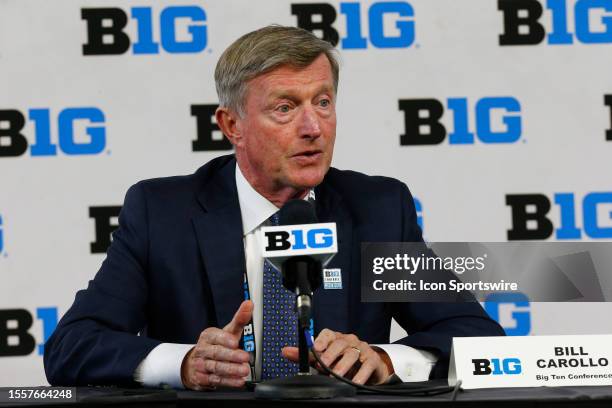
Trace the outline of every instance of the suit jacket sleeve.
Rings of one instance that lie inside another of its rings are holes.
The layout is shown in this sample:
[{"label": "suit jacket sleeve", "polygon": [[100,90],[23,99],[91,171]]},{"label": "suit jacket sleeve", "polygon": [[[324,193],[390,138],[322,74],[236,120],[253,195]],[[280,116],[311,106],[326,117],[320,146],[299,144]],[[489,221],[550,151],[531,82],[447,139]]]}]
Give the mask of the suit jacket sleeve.
[{"label": "suit jacket sleeve", "polygon": [[[446,378],[448,371],[448,365],[453,337],[476,336],[491,336],[506,335],[500,325],[489,317],[477,301],[472,302],[450,303],[431,302],[423,303],[419,302],[391,303],[392,316],[410,335],[395,342],[396,343],[430,351],[436,354],[440,358],[432,371],[430,378]],[[416,213],[412,197],[407,187],[402,183],[401,196],[403,212],[402,217],[403,242],[419,242],[423,240],[421,230],[417,223]]]},{"label": "suit jacket sleeve", "polygon": [[89,282],[87,289],[78,292],[73,305],[62,318],[53,334],[45,345],[44,362],[47,379],[51,385],[76,385],[99,384],[134,385],[133,374],[136,367],[160,342],[137,334],[144,329],[146,320],[148,240],[146,202],[143,186],[139,183],[129,189],[119,219],[119,227],[113,235],[113,241],[106,258],[95,278]]}]

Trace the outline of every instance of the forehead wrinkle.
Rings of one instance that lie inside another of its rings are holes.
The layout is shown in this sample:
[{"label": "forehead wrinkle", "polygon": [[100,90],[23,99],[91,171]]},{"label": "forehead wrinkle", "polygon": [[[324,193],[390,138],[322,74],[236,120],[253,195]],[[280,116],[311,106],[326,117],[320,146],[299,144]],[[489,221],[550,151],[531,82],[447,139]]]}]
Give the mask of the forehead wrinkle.
[{"label": "forehead wrinkle", "polygon": [[302,68],[289,65],[284,65],[251,79],[247,84],[246,96],[254,90],[262,97],[266,100],[282,98],[293,100],[299,99],[301,95],[308,92],[308,88],[314,86],[318,85],[315,91],[317,96],[325,92],[329,92],[333,95],[335,91],[331,69],[328,61],[322,62],[327,69],[322,69],[307,76],[300,74],[306,69],[320,61],[315,59],[315,62],[307,67]]}]

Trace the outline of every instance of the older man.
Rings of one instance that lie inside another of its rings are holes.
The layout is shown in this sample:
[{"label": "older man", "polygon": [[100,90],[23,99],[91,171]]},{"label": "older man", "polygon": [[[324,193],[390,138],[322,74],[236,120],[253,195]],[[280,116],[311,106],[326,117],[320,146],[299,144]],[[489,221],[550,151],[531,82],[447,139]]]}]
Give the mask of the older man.
[{"label": "older man", "polygon": [[[501,335],[504,331],[484,313],[477,303],[450,304],[389,304],[360,302],[359,251],[361,242],[422,241],[412,199],[406,186],[396,180],[330,168],[335,138],[338,66],[332,46],[299,28],[271,26],[246,34],[231,45],[221,57],[214,75],[221,104],[215,115],[220,128],[235,148],[235,155],[216,158],[190,176],[143,181],[128,190],[112,246],[98,274],[78,296],[45,347],[45,367],[50,384],[129,384],[135,381],[151,386],[164,384],[195,389],[243,386],[247,378],[266,379],[295,373],[297,356],[291,294],[281,286],[279,276],[262,257],[258,232],[289,199],[301,198],[313,201],[320,221],[337,222],[339,252],[328,267],[340,270],[342,282],[340,289],[321,289],[314,296],[315,348],[335,371],[360,383],[382,384],[394,373],[407,382],[445,375],[452,336]],[[394,317],[410,335],[389,345],[390,322]],[[254,354],[241,340],[254,332]]]}]

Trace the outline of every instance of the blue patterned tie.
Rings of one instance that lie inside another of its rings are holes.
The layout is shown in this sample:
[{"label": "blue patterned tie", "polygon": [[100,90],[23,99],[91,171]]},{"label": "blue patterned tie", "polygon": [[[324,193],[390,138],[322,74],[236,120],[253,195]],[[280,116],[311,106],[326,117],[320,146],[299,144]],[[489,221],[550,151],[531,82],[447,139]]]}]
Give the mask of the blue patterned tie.
[{"label": "blue patterned tie", "polygon": [[[295,311],[295,294],[286,289],[282,284],[281,274],[266,260],[264,260],[263,273],[263,342],[262,365],[262,380],[296,375],[298,371],[298,365],[283,358],[281,354],[281,349],[286,346],[297,346],[297,315]],[[278,212],[270,217],[271,225],[278,225]]]}]

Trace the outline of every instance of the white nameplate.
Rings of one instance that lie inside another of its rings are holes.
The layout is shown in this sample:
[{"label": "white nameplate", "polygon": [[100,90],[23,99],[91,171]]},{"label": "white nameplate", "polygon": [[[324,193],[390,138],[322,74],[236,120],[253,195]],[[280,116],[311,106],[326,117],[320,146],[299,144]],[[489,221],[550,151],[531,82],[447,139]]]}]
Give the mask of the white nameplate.
[{"label": "white nameplate", "polygon": [[568,335],[562,336],[471,337],[454,338],[449,371],[449,385],[454,386],[459,379],[462,383],[461,387],[467,389],[505,387],[574,386],[599,385],[612,385],[612,335]]}]

